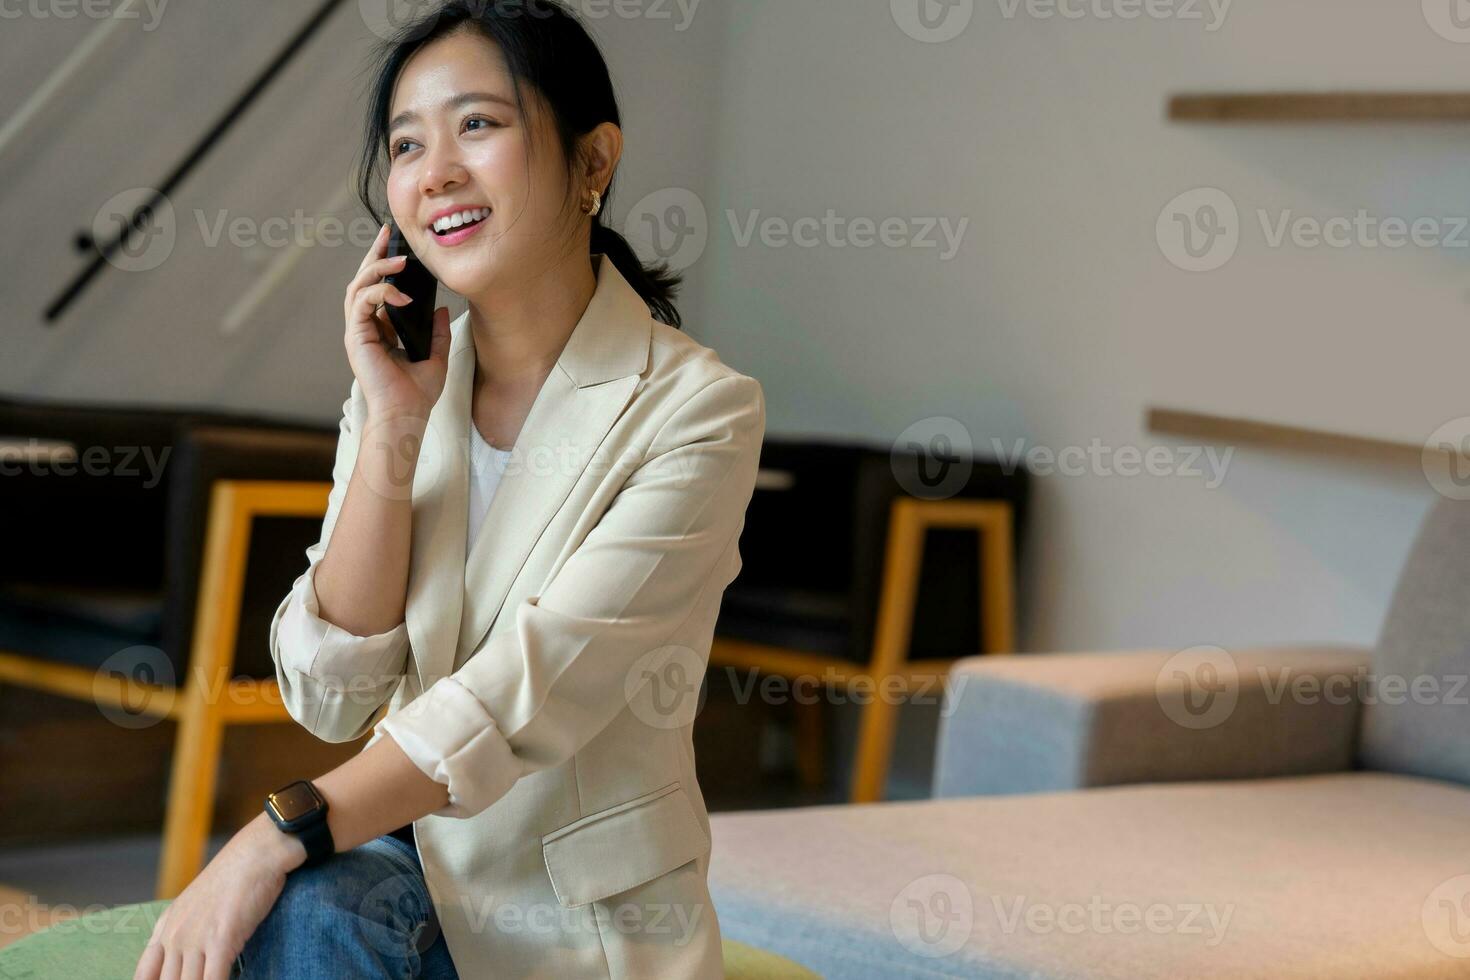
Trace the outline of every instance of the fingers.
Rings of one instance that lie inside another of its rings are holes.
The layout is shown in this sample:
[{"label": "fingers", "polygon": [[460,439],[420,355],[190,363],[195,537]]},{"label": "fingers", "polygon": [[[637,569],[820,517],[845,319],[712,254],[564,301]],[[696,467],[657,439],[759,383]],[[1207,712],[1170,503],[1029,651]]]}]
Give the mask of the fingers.
[{"label": "fingers", "polygon": [[236,957],[211,954],[206,964],[201,980],[230,980],[231,973]]},{"label": "fingers", "polygon": [[391,284],[384,282],[379,282],[358,291],[348,312],[349,321],[362,325],[373,324],[380,333],[383,328],[383,321],[386,317],[386,310],[380,316],[376,307],[385,304],[400,306],[407,305],[412,300],[408,295]]},{"label": "fingers", "polygon": [[179,980],[202,980],[206,964],[206,951],[195,949],[182,951]]},{"label": "fingers", "polygon": [[349,284],[348,288],[349,292],[363,288],[382,279],[388,275],[401,271],[406,261],[406,256],[395,257],[378,259],[371,263],[360,267],[358,273]]},{"label": "fingers", "polygon": [[384,223],[380,228],[366,255],[360,264],[359,272],[373,261],[386,255],[389,232],[389,223]]},{"label": "fingers", "polygon": [[[388,227],[384,224],[346,288],[344,298],[344,312],[349,322],[353,320],[359,294],[365,289],[378,284],[386,276],[402,270],[406,263],[406,256],[387,257]],[[382,300],[374,298],[373,305],[377,306]]]},{"label": "fingers", "polygon": [[165,955],[165,948],[161,943],[150,941],[137,964],[133,976],[133,980],[156,980],[160,977]]}]

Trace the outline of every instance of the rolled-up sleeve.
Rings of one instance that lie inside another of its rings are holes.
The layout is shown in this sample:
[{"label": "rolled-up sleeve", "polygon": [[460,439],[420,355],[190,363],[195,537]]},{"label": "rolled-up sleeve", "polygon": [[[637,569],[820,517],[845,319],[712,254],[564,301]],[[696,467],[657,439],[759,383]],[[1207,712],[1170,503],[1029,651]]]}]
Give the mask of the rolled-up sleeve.
[{"label": "rolled-up sleeve", "polygon": [[409,646],[406,622],[380,634],[361,638],[321,618],[315,587],[315,571],[326,550],[355,466],[360,438],[361,410],[357,381],[343,407],[333,472],[333,483],[319,541],[306,550],[308,566],[276,610],[269,631],[270,646],[283,701],[292,718],[316,736],[329,742],[346,742],[360,737],[367,731],[374,714],[385,703],[404,674]]},{"label": "rolled-up sleeve", "polygon": [[647,457],[627,480],[600,519],[540,593],[501,613],[514,616],[514,627],[498,631],[456,672],[437,681],[413,701],[377,722],[377,732],[391,735],[428,775],[447,786],[450,803],[436,814],[467,819],[502,798],[521,776],[562,764],[629,706],[628,678],[636,668],[645,680],[673,651],[668,645],[710,590],[722,592],[740,566],[724,559],[736,543],[754,487],[765,426],[765,405],[760,383],[744,375],[727,375],[703,387],[672,414],[652,440]]}]

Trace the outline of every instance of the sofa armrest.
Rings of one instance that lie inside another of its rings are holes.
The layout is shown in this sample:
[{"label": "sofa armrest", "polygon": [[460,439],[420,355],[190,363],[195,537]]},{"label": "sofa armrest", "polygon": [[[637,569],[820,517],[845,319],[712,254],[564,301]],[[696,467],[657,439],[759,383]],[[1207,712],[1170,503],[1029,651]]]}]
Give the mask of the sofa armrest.
[{"label": "sofa armrest", "polygon": [[1347,770],[1354,764],[1363,687],[1372,651],[1362,646],[1285,646],[1228,652],[1218,647],[1122,652],[969,657],[956,662],[949,677],[940,723],[933,786],[935,797],[1022,793],[1144,782],[1261,777]]}]

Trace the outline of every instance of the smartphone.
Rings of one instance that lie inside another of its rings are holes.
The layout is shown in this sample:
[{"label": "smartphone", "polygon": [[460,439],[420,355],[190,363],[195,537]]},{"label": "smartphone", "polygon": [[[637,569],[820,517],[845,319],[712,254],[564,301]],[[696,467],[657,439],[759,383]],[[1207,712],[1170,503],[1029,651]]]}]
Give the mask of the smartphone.
[{"label": "smartphone", "polygon": [[387,257],[406,256],[406,261],[401,271],[387,275],[384,279],[412,298],[412,302],[403,307],[385,303],[385,309],[398,337],[402,342],[410,361],[420,361],[429,358],[432,334],[432,319],[436,305],[438,281],[412,251],[396,222],[390,222]]}]

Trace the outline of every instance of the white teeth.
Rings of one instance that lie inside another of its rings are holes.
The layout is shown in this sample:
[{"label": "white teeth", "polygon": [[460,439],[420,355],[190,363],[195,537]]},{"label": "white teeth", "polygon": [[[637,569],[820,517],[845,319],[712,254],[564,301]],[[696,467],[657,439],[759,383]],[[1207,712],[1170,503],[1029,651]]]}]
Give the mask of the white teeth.
[{"label": "white teeth", "polygon": [[466,210],[442,217],[434,221],[431,226],[436,233],[441,233],[461,226],[467,223],[487,217],[490,213],[490,208],[476,208]]}]

